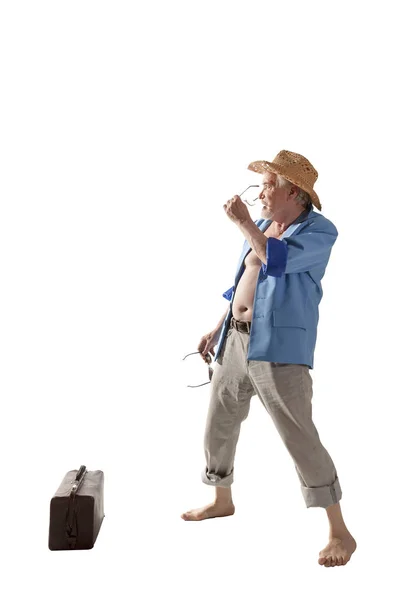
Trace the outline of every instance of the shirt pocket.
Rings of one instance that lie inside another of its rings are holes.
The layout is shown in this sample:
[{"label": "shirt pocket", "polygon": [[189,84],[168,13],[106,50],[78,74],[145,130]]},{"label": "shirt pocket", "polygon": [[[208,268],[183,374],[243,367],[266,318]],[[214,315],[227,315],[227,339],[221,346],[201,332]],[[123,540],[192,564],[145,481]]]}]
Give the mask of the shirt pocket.
[{"label": "shirt pocket", "polygon": [[273,311],[272,316],[272,323],[273,327],[294,327],[303,329],[307,329],[304,317],[292,311],[281,311]]}]

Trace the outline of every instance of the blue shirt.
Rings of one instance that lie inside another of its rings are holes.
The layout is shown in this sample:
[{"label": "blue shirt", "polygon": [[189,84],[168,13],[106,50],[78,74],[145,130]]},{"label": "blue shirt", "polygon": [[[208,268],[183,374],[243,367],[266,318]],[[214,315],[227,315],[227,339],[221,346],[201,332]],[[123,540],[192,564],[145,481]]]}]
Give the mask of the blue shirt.
[{"label": "blue shirt", "polygon": [[[323,294],[321,284],[330,256],[331,250],[338,236],[338,232],[334,224],[312,208],[303,211],[284,233],[281,239],[268,238],[265,261],[261,265],[257,281],[253,306],[253,313],[248,352],[248,360],[262,360],[270,362],[278,362],[313,365],[319,315],[318,306]],[[251,249],[246,239],[243,246],[236,273],[234,285],[222,295],[230,302],[230,307],[223,325],[214,360],[218,359],[231,319],[233,299],[239,281],[245,269],[244,261]],[[263,233],[271,223],[271,220],[260,219],[254,222]]]}]

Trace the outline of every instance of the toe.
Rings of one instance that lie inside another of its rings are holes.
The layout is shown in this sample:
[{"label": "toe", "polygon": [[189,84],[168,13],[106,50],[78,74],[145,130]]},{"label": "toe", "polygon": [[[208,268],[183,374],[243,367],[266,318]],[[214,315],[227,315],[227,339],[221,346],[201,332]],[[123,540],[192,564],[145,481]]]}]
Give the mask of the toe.
[{"label": "toe", "polygon": [[186,521],[190,521],[195,520],[196,516],[194,512],[195,511],[188,511],[182,515],[182,519]]},{"label": "toe", "polygon": [[324,565],[326,561],[326,557],[324,556],[320,556],[318,560],[318,562],[320,565]]}]

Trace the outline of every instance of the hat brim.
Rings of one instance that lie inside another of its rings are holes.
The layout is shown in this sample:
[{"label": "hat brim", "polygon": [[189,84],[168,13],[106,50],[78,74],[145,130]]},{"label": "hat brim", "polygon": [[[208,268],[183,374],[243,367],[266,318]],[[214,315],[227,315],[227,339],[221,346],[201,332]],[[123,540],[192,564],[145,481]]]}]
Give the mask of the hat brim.
[{"label": "hat brim", "polygon": [[262,174],[269,171],[282,176],[289,181],[303,190],[308,193],[314,205],[317,209],[321,211],[321,204],[318,196],[312,188],[299,178],[295,181],[291,176],[287,174],[286,170],[275,163],[273,163],[266,161],[256,161],[251,163],[248,167],[249,170]]}]

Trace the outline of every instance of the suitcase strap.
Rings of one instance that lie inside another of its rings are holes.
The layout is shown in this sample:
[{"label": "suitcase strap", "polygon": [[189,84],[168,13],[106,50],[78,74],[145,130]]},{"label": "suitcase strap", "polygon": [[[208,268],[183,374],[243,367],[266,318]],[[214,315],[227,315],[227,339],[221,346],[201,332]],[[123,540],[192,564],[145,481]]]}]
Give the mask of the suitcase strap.
[{"label": "suitcase strap", "polygon": [[76,495],[83,481],[86,472],[86,467],[82,465],[77,473],[70,492],[65,524],[65,532],[68,543],[70,549],[74,549],[76,545],[78,534],[77,520],[76,503]]}]

